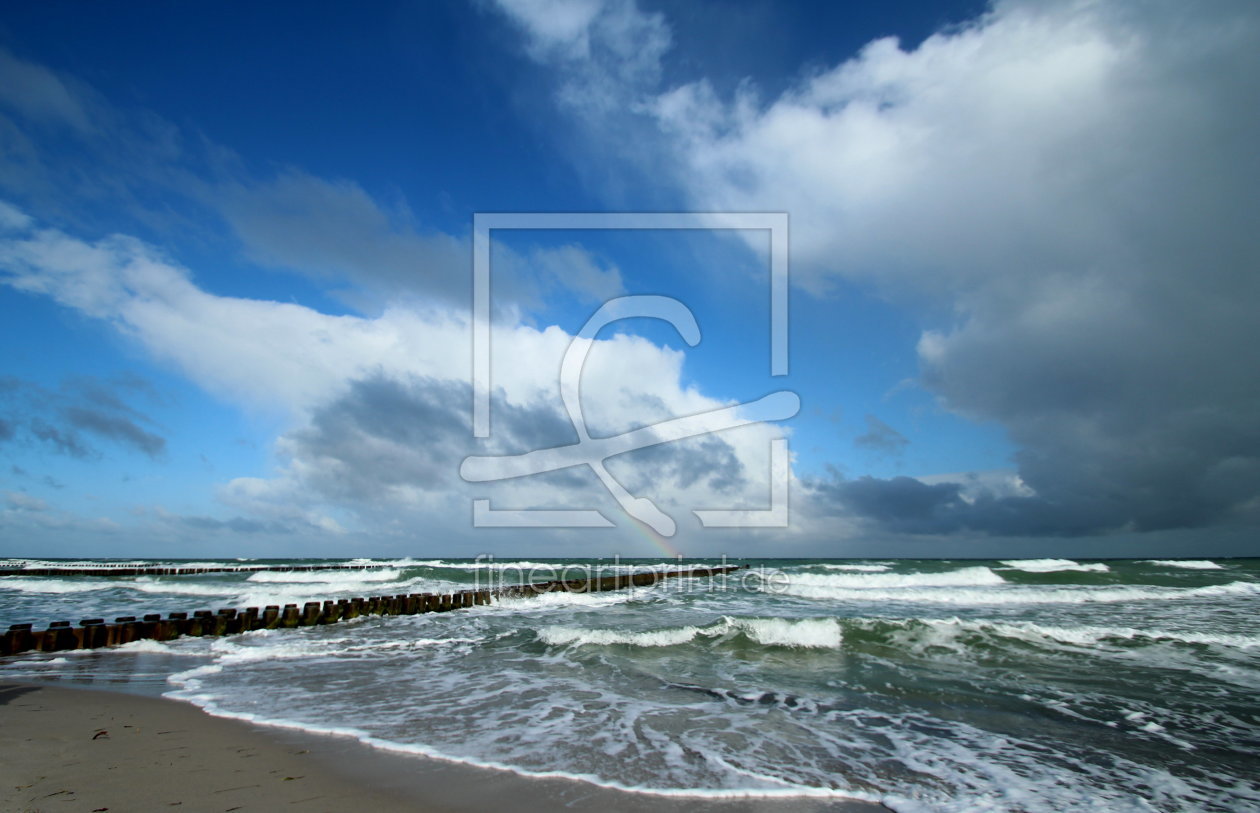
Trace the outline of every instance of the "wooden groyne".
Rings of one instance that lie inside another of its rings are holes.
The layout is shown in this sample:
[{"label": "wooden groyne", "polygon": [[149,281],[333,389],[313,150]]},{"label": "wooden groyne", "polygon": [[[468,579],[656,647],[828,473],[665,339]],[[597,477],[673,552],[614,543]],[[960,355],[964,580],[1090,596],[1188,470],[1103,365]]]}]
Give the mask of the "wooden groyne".
[{"label": "wooden groyne", "polygon": [[172,566],[119,566],[103,565],[88,567],[57,566],[36,568],[0,567],[0,576],[92,576],[125,577],[160,575],[191,575],[217,573],[292,572],[304,572],[328,570],[355,571],[383,568],[396,568],[401,566],[388,563],[367,564],[291,565],[252,565],[200,567]]},{"label": "wooden groyne", "polygon": [[[495,589],[467,590],[446,594],[418,593],[306,602],[300,610],[296,604],[255,607],[169,613],[164,619],[161,614],[117,617],[112,624],[100,619],[82,619],[77,627],[66,621],[56,621],[37,631],[31,623],[13,625],[0,637],[0,656],[34,651],[47,652],[98,648],[146,640],[165,641],[184,636],[223,636],[261,629],[278,629],[332,624],[367,615],[407,615],[450,611],[490,603],[497,598],[524,598],[548,592],[596,592],[651,585],[669,578],[719,576],[742,569],[747,565],[636,573],[506,586]],[[313,567],[293,569],[334,569]]]}]

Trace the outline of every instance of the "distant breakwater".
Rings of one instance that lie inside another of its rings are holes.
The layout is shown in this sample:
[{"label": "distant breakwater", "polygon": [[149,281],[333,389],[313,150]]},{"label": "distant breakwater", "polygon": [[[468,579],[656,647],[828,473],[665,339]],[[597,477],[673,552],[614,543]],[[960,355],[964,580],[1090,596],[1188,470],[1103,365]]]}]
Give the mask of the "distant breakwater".
[{"label": "distant breakwater", "polygon": [[[280,629],[331,624],[363,616],[409,615],[451,611],[489,603],[496,598],[525,598],[549,592],[587,593],[647,586],[669,578],[719,576],[742,569],[747,565],[633,573],[506,586],[491,590],[466,590],[446,594],[418,593],[306,602],[300,610],[296,604],[254,607],[170,613],[164,618],[159,614],[117,617],[112,624],[101,618],[81,620],[76,628],[67,621],[52,621],[46,629],[34,629],[34,623],[14,624],[0,638],[0,656],[36,651],[43,652],[101,648],[145,640],[166,641],[185,636],[224,636],[262,629]],[[235,568],[42,568],[13,571],[22,575],[181,575],[231,571]],[[293,571],[367,569],[372,565],[244,567],[238,569]]]},{"label": "distant breakwater", "polygon": [[243,572],[305,572],[329,570],[358,571],[383,568],[388,565],[374,564],[282,565],[256,565],[193,567],[169,566],[122,566],[102,565],[87,567],[78,567],[0,568],[0,576],[88,576],[125,577],[159,575],[189,575]]}]

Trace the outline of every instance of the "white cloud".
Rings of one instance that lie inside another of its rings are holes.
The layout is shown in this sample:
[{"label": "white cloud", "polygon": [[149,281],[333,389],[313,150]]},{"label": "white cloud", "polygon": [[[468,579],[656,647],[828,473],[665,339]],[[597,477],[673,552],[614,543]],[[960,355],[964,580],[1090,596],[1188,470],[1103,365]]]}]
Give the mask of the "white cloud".
[{"label": "white cloud", "polygon": [[763,105],[747,87],[730,105],[717,100],[704,82],[664,93],[657,106],[658,118],[686,156],[685,188],[698,206],[722,209],[783,208],[792,213],[795,277],[814,289],[825,289],[828,276],[840,275],[957,293],[1007,269],[1012,259],[1023,255],[1042,265],[1086,259],[1099,235],[1109,232],[1108,194],[1098,200],[1099,182],[1134,181],[1134,142],[1155,123],[1175,121],[1179,111],[1166,109],[1167,93],[1148,103],[1153,122],[1128,121],[1123,112],[1140,90],[1157,88],[1163,78],[1141,70],[1156,61],[1141,38],[1111,24],[1100,5],[1081,3],[1004,3],[977,24],[956,33],[934,35],[912,51],[903,51],[893,39],[874,41],[855,58],[809,78],[779,98]]},{"label": "white cloud", "polygon": [[49,508],[48,504],[42,499],[20,492],[15,492],[9,491],[4,493],[5,502],[9,510],[15,511],[32,512],[46,512]]},{"label": "white cloud", "polygon": [[[298,305],[212,295],[195,285],[190,274],[141,241],[120,234],[92,243],[54,229],[30,228],[0,238],[0,282],[107,322],[159,359],[177,367],[202,387],[233,401],[287,412],[291,427],[276,443],[283,466],[274,478],[241,478],[225,484],[220,498],[250,515],[334,528],[336,511],[349,512],[369,526],[387,527],[408,517],[466,527],[470,496],[486,488],[465,485],[456,472],[463,456],[489,451],[471,439],[470,346],[466,314],[447,308],[393,306],[377,317],[332,316]],[[583,381],[583,406],[592,434],[620,432],[652,421],[714,409],[725,404],[682,384],[684,355],[632,335],[619,334],[593,342]],[[685,510],[757,499],[766,486],[743,482],[742,471],[764,471],[769,439],[781,431],[774,426],[757,426],[624,456],[609,463],[630,487],[651,492],[665,506]],[[510,321],[496,325],[491,336],[499,438],[490,451],[515,452],[577,440],[559,404],[559,364],[573,337],[554,326],[541,329]],[[591,476],[567,473],[567,488],[555,489],[554,481],[522,479],[494,487],[507,504],[542,508],[581,500],[610,502]],[[613,271],[591,265],[592,283],[611,284]]]},{"label": "white cloud", "polygon": [[43,123],[62,124],[88,134],[96,128],[84,102],[81,89],[72,89],[59,77],[47,68],[19,59],[4,49],[0,49],[0,104],[14,108],[26,116]]},{"label": "white cloud", "polygon": [[536,58],[544,58],[554,51],[559,51],[562,56],[573,59],[590,58],[590,27],[601,10],[602,0],[500,0],[499,7],[528,32]]},{"label": "white cloud", "polygon": [[33,222],[30,217],[10,204],[0,201],[0,230],[21,232],[29,229]]},{"label": "white cloud", "polygon": [[550,249],[539,248],[529,253],[527,263],[537,269],[538,273],[551,282],[552,287],[572,293],[585,303],[601,304],[626,292],[620,270],[616,265],[607,263],[580,246],[572,244]]}]

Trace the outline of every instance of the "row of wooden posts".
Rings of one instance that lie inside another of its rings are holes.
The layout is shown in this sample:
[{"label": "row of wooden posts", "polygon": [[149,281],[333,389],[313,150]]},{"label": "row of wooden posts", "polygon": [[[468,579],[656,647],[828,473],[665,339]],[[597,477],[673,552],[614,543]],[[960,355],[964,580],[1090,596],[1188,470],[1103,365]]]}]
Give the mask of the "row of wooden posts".
[{"label": "row of wooden posts", "polygon": [[112,624],[100,618],[81,620],[77,628],[66,621],[53,621],[46,629],[36,630],[33,624],[13,624],[0,638],[0,656],[34,651],[49,652],[107,647],[142,640],[165,641],[184,636],[222,636],[262,629],[278,629],[331,624],[367,615],[407,615],[449,611],[490,603],[496,598],[522,598],[555,591],[584,593],[651,585],[666,578],[717,576],[740,569],[743,565],[673,571],[659,571],[507,586],[496,589],[468,590],[444,595],[423,593],[306,602],[300,610],[296,604],[224,609],[217,611],[171,612],[164,619],[161,614],[117,617]]}]

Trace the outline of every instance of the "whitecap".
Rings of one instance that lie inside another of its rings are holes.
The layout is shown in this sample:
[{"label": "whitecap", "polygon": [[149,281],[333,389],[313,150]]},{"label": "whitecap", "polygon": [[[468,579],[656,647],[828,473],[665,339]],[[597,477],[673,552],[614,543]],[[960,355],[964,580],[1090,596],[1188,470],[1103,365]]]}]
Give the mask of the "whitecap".
[{"label": "whitecap", "polygon": [[988,567],[974,566],[937,573],[908,573],[797,574],[772,571],[765,575],[752,570],[752,574],[766,584],[769,592],[779,592],[778,586],[786,583],[789,588],[817,588],[823,589],[840,588],[858,589],[939,587],[952,586],[989,586],[1006,584],[1006,580]]},{"label": "whitecap", "polygon": [[1075,561],[1067,559],[1046,558],[1045,559],[1004,560],[1000,563],[1012,569],[1033,573],[1041,573],[1065,571],[1096,572],[1108,572],[1110,569],[1108,565],[1100,563],[1081,564]]},{"label": "whitecap", "polygon": [[872,589],[800,584],[794,581],[786,584],[768,583],[764,591],[821,600],[868,600],[923,603],[977,605],[1045,604],[1075,604],[1175,600],[1260,595],[1260,583],[1241,582],[1193,588],[1147,587],[1128,586],[1102,587],[1073,586],[1056,588],[1007,585],[987,589],[935,587],[895,588]]},{"label": "whitecap", "polygon": [[740,632],[751,640],[766,646],[837,649],[842,646],[843,637],[840,622],[833,618],[788,619],[784,618],[741,618],[725,616],[719,620],[706,626],[684,626],[641,631],[559,626],[544,627],[536,632],[540,640],[550,645],[625,645],[645,647],[660,647],[684,644],[700,638],[712,638]]},{"label": "whitecap", "polygon": [[1209,560],[1145,560],[1145,563],[1159,566],[1199,570],[1211,570],[1224,569],[1221,565]]}]

